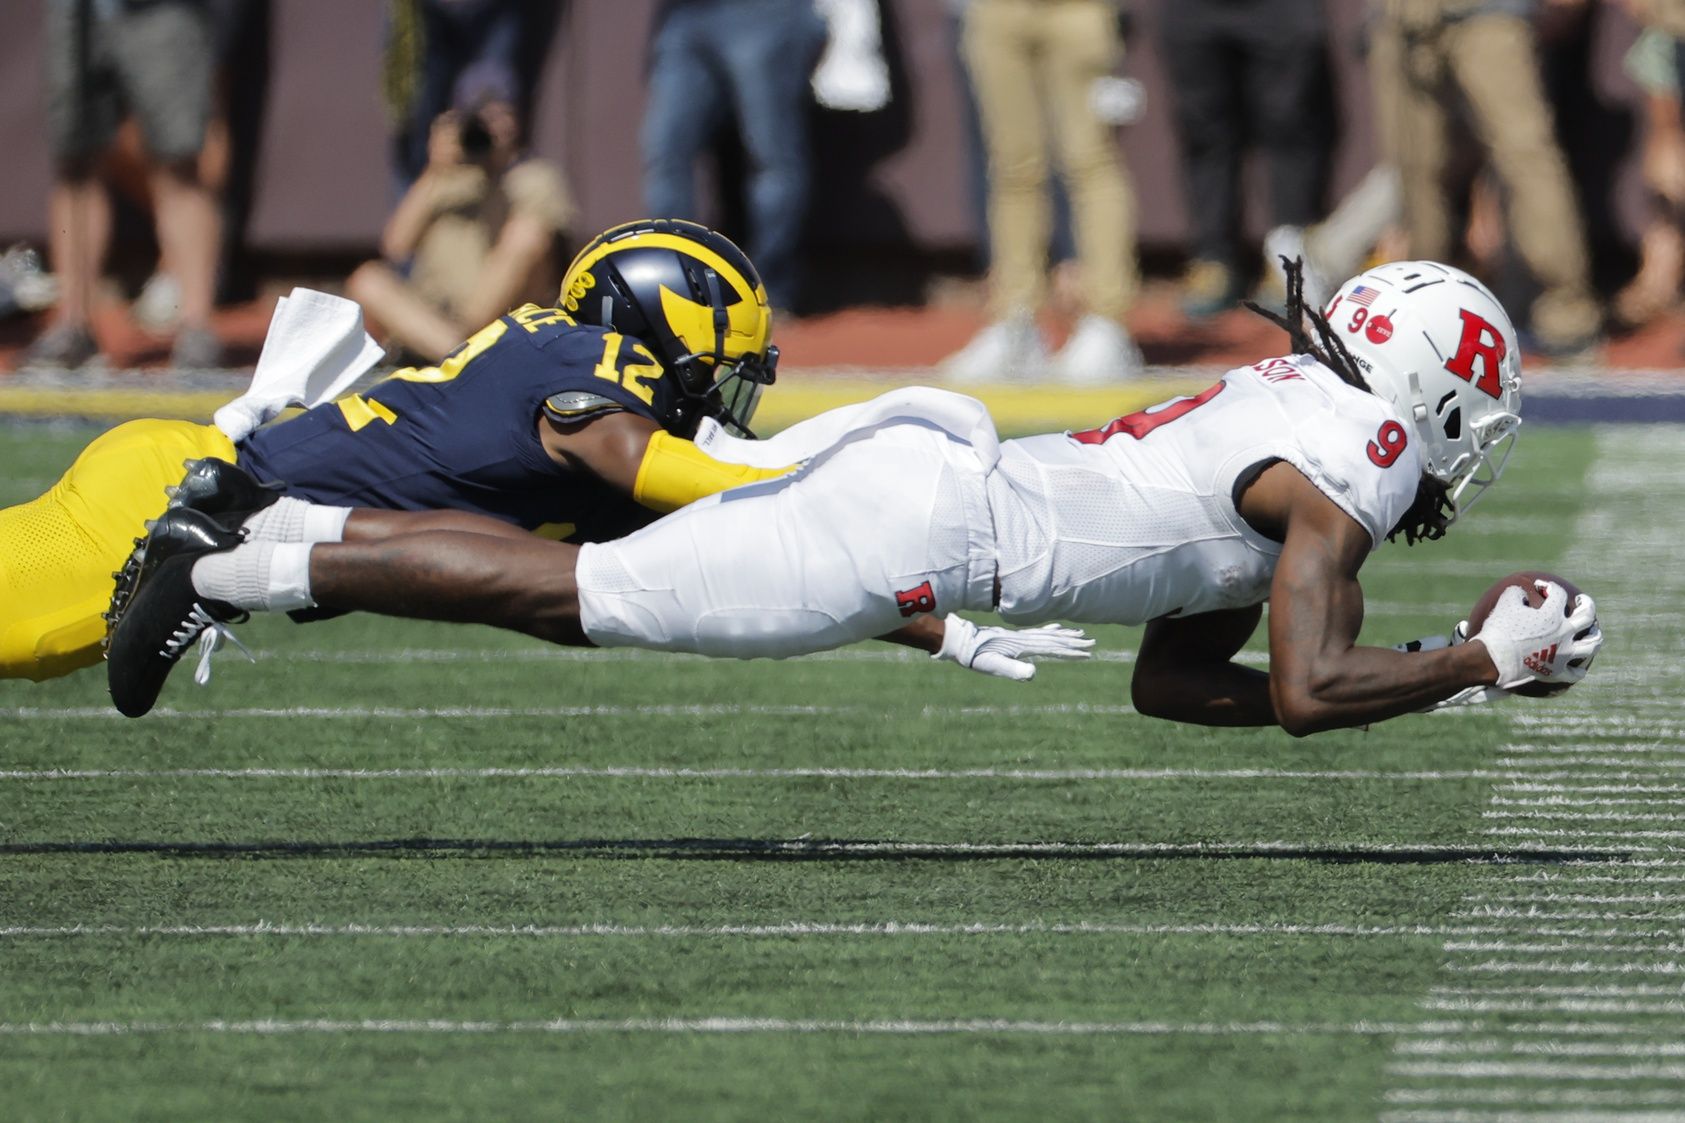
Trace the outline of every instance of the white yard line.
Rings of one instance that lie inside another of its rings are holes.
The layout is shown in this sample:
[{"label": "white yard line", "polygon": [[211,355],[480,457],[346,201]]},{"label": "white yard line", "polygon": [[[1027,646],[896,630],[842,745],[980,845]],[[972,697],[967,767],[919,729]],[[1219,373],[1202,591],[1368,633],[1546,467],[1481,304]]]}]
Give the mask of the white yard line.
[{"label": "white yard line", "polygon": [[1432,1056],[1461,1055],[1545,1055],[1575,1057],[1685,1057],[1685,1042],[1676,1041],[1626,1042],[1517,1041],[1492,1038],[1423,1038],[1400,1041],[1395,1047],[1395,1052],[1405,1055]]},{"label": "white yard line", "polygon": [[974,769],[906,769],[902,767],[707,767],[559,764],[555,766],[507,767],[399,767],[395,769],[336,769],[332,767],[243,767],[224,769],[0,769],[0,782],[98,781],[148,779],[306,779],[574,779],[578,777],[629,777],[633,779],[909,779],[920,781],[1150,781],[1156,779],[1206,781],[1213,779],[1304,781],[1373,781],[1454,782],[1511,777],[1516,774],[1475,769],[1463,771],[1384,771],[1380,769],[1000,769],[991,766]]},{"label": "white yard line", "polygon": [[1646,941],[1683,939],[1685,935],[1680,928],[1664,924],[1650,927],[1624,927],[1614,924],[1605,923],[1601,926],[1559,926],[1529,927],[1525,933],[1518,933],[1514,925],[1493,925],[1494,930],[1513,936],[1528,936],[1540,938],[1641,940]]},{"label": "white yard line", "polygon": [[1604,984],[1587,985],[1539,984],[1520,985],[1506,984],[1442,984],[1429,988],[1436,994],[1494,995],[1617,996],[1677,997],[1685,998],[1685,985],[1629,984]]},{"label": "white yard line", "polygon": [[[1627,793],[1676,794],[1685,797],[1685,784],[1598,784],[1576,783],[1572,784],[1524,781],[1518,781],[1497,786],[1498,792],[1535,793],[1561,793],[1574,796],[1601,793]],[[1492,799],[1494,803],[1512,802],[1499,794]]]},{"label": "white yard line", "polygon": [[1456,915],[1474,919],[1498,919],[1540,921],[1622,921],[1685,922],[1685,913],[1635,913],[1583,910],[1548,912],[1532,907],[1523,909],[1493,905],[1460,910]]},{"label": "white yard line", "polygon": [[1471,894],[1465,899],[1472,901],[1524,904],[1533,903],[1607,904],[1640,903],[1659,905],[1676,904],[1680,899],[1678,892],[1656,892],[1639,895],[1604,895],[1570,894],[1551,892],[1536,892],[1520,895],[1496,893],[1485,893]]},{"label": "white yard line", "polygon": [[100,937],[174,937],[197,938],[232,937],[315,938],[356,937],[405,938],[621,938],[726,939],[735,938],[1086,935],[1272,935],[1351,938],[1385,936],[1438,937],[1487,933],[1498,929],[1475,926],[1220,923],[1200,924],[1136,924],[1108,922],[961,924],[891,921],[864,923],[789,921],[771,924],[657,925],[582,924],[578,925],[400,925],[256,922],[249,924],[203,925],[124,925],[92,924],[0,927],[0,939]]},{"label": "white yard line", "polygon": [[1564,735],[1599,735],[1634,730],[1653,730],[1659,735],[1676,735],[1685,730],[1685,724],[1673,720],[1615,714],[1598,714],[1594,712],[1575,714],[1549,710],[1535,712],[1511,706],[1505,712],[1506,720],[1514,726],[1536,732],[1542,729],[1558,730]]},{"label": "white yard line", "polygon": [[1672,1110],[1656,1111],[1610,1110],[1594,1108],[1537,1111],[1531,1110],[1516,1111],[1457,1108],[1453,1109],[1418,1109],[1387,1110],[1378,1115],[1378,1123],[1685,1123],[1685,1113]]},{"label": "white yard line", "polygon": [[1450,1089],[1396,1089],[1385,1093],[1385,1102],[1403,1104],[1427,1104],[1440,1103],[1536,1105],[1550,1107],[1577,1106],[1685,1106],[1685,1091],[1661,1090],[1644,1091],[1567,1089],[1563,1088],[1539,1089],[1500,1086]]},{"label": "white yard line", "polygon": [[1324,1023],[1251,1022],[1247,1023],[1095,1022],[1019,1020],[986,1018],[943,1020],[890,1019],[880,1020],[807,1019],[717,1016],[684,1018],[500,1020],[399,1019],[383,1020],[298,1019],[210,1020],[191,1022],[126,1021],[40,1022],[0,1022],[0,1036],[108,1036],[187,1033],[221,1035],[376,1034],[742,1034],[1137,1036],[1391,1036],[1445,1032],[1460,1026],[1457,1022],[1390,1023],[1386,1022]]},{"label": "white yard line", "polygon": [[1505,711],[1505,721],[1530,733],[1550,737],[1622,737],[1631,733],[1652,733],[1658,737],[1671,737],[1685,731],[1685,724],[1671,717],[1635,717],[1629,713],[1574,713],[1565,711],[1572,695],[1565,695],[1554,710],[1534,710],[1530,708],[1507,707]]},{"label": "white yard line", "polygon": [[1625,976],[1633,975],[1685,976],[1685,963],[1674,961],[1652,964],[1627,961],[1619,962],[1508,960],[1490,960],[1476,963],[1450,962],[1443,969],[1458,973],[1486,975],[1516,974]]},{"label": "white yard line", "polygon": [[1389,1064],[1387,1071],[1393,1075],[1410,1076],[1483,1077],[1526,1078],[1544,1080],[1587,1080],[1610,1081],[1637,1080],[1685,1080],[1685,1064],[1657,1063],[1615,1065],[1592,1065],[1576,1062],[1522,1061],[1412,1061]]},{"label": "white yard line", "polygon": [[1568,998],[1504,999],[1453,998],[1430,997],[1420,1004],[1424,1010],[1452,1013],[1487,1014],[1506,1014],[1521,1013],[1675,1015],[1685,1013],[1685,1000]]},{"label": "white yard line", "polygon": [[[1322,838],[1310,840],[1213,840],[1194,842],[1041,841],[961,842],[903,840],[857,841],[797,838],[692,843],[691,839],[663,842],[598,840],[581,843],[576,849],[600,853],[631,852],[652,854],[710,852],[798,855],[856,855],[968,856],[1012,858],[1047,855],[1136,857],[1141,858],[1219,856],[1243,858],[1267,855],[1340,857],[1356,861],[1371,855],[1432,855],[1459,861],[1528,862],[1561,854],[1560,847],[1523,845],[1501,847],[1437,842],[1371,842]],[[131,844],[142,849],[196,848],[217,849],[223,842],[155,843],[143,841]],[[0,851],[58,844],[11,840],[0,844]],[[130,844],[119,840],[88,845],[122,847]],[[346,842],[345,849],[357,849],[358,842]],[[1644,849],[1639,846],[1626,846],[1622,850]],[[472,839],[460,845],[472,848]],[[237,849],[242,843],[227,843]]]},{"label": "white yard line", "polygon": [[1530,942],[1514,940],[1473,940],[1457,939],[1449,940],[1442,946],[1446,952],[1504,952],[1520,954],[1571,953],[1620,953],[1624,955],[1677,955],[1685,953],[1685,943],[1677,942],[1677,932],[1674,942],[1653,943],[1654,937],[1642,937],[1610,943],[1586,939],[1560,940],[1553,942]]},{"label": "white yard line", "polygon": [[[1600,806],[1685,806],[1685,796],[1649,796],[1645,797],[1623,796],[1618,797],[1602,796],[1556,794],[1531,798],[1510,798],[1500,794],[1492,797],[1491,804],[1495,806],[1506,806],[1538,808]],[[1581,786],[1572,790],[1582,793],[1600,790],[1635,790],[1630,786],[1618,789],[1598,789]],[[1511,785],[1499,790],[1514,790],[1521,785]],[[1536,789],[1544,785],[1531,785]],[[1557,785],[1558,790],[1565,786]]]},{"label": "white yard line", "polygon": [[[898,921],[848,923],[804,921],[752,924],[690,925],[624,925],[604,923],[564,925],[522,924],[497,925],[339,924],[260,921],[251,923],[200,925],[123,925],[96,923],[0,927],[0,939],[123,938],[440,938],[624,938],[723,939],[742,938],[1045,935],[1160,935],[1225,936],[1268,935],[1346,938],[1395,937],[1464,937],[1505,934],[1513,929],[1495,925],[1380,925],[1266,923],[1140,924],[1104,922],[959,924]],[[1679,929],[1602,928],[1539,929],[1537,935],[1582,940],[1660,941],[1680,938]]]},{"label": "white yard line", "polygon": [[1588,986],[1565,985],[1561,983],[1530,983],[1522,987],[1510,983],[1442,983],[1430,989],[1437,995],[1566,995],[1571,998],[1632,998],[1685,998],[1685,985],[1660,986],[1655,983],[1594,983]]},{"label": "white yard line", "polygon": [[1555,809],[1543,810],[1522,810],[1488,809],[1482,813],[1482,817],[1488,819],[1539,819],[1551,821],[1617,821],[1640,822],[1669,822],[1685,820],[1685,815],[1669,812],[1593,811],[1579,811]]},{"label": "white yard line", "polygon": [[1644,839],[1664,840],[1685,838],[1685,830],[1656,830],[1592,831],[1522,826],[1488,827],[1483,833],[1488,836],[1551,838],[1572,842],[1584,842],[1595,839],[1625,841]]},{"label": "white yard line", "polygon": [[[1595,754],[1600,751],[1615,755],[1621,752],[1660,752],[1664,754],[1685,754],[1685,745],[1657,740],[1612,740],[1601,744],[1549,745],[1536,742],[1503,745],[1497,752],[1559,752],[1563,754]],[[1575,737],[1582,737],[1582,733],[1575,733]]]},{"label": "white yard line", "polygon": [[[1633,756],[1617,757],[1564,755],[1549,757],[1539,756],[1501,757],[1492,762],[1496,766],[1512,769],[1546,769],[1570,772],[1575,769],[1589,767],[1635,770],[1674,770],[1685,768],[1685,759],[1675,760]],[[1654,771],[1649,774],[1654,779],[1674,779],[1677,773],[1669,771]]]},{"label": "white yard line", "polygon": [[1624,885],[1662,883],[1685,883],[1685,876],[1637,873],[1624,875],[1592,874],[1539,874],[1520,876],[1510,879],[1517,884],[1526,882],[1566,884],[1609,883]]}]

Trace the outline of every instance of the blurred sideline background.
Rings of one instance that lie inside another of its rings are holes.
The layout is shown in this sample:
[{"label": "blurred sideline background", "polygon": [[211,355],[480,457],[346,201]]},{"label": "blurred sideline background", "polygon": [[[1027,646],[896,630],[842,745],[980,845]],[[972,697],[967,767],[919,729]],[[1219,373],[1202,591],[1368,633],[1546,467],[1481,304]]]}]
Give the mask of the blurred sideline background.
[{"label": "blurred sideline background", "polygon": [[[803,298],[777,329],[790,372],[866,371],[898,379],[921,378],[986,324],[982,203],[971,170],[980,158],[966,119],[955,5],[941,0],[878,0],[877,10],[889,85],[888,103],[867,113],[806,106],[811,129],[813,189],[802,232]],[[224,208],[229,245],[223,250],[215,328],[229,368],[254,360],[274,298],[296,282],[336,289],[358,262],[377,255],[381,229],[397,198],[388,158],[393,125],[382,98],[382,58],[392,5],[367,0],[236,0],[225,87],[230,139]],[[533,6],[535,31],[519,46],[531,72],[530,150],[563,170],[577,206],[564,239],[574,247],[595,230],[643,214],[639,145],[657,0],[576,0]],[[1125,318],[1150,367],[1221,367],[1273,352],[1275,330],[1240,309],[1194,320],[1183,314],[1180,275],[1189,258],[1190,222],[1162,40],[1162,0],[1125,5],[1126,52],[1118,72],[1143,84],[1146,99],[1138,119],[1116,131],[1138,201],[1138,246],[1145,285]],[[1623,5],[1587,0],[1569,31],[1541,47],[1558,135],[1578,192],[1597,292],[1606,301],[1632,276],[1647,212],[1640,162],[1645,94],[1622,66],[1640,28]],[[46,131],[42,43],[49,0],[25,0],[0,7],[0,141],[8,173],[0,179],[0,241],[47,247],[47,198],[54,174]],[[112,368],[149,373],[157,389],[194,390],[194,381],[172,378],[169,336],[143,328],[126,310],[157,258],[149,222],[120,204],[106,285],[94,308],[95,332]],[[1333,99],[1329,205],[1377,163],[1370,84],[1361,50],[1365,4],[1340,2],[1324,7]],[[1670,370],[1684,364],[1685,324],[1671,302],[1641,325],[1611,323],[1594,350],[1572,356],[1572,366],[1594,370]],[[0,408],[50,411],[55,394],[101,383],[98,375],[16,376],[21,352],[47,321],[39,311],[0,321],[0,388],[16,391]],[[726,138],[713,168],[703,164],[697,217],[747,241],[740,186],[743,159]],[[1256,158],[1247,165],[1241,193],[1245,234],[1255,245],[1268,229],[1266,172]],[[1503,246],[1486,278],[1512,306],[1531,297],[1524,271]],[[1056,279],[1041,321],[1056,346],[1076,316]],[[80,412],[125,413],[123,402]]]}]

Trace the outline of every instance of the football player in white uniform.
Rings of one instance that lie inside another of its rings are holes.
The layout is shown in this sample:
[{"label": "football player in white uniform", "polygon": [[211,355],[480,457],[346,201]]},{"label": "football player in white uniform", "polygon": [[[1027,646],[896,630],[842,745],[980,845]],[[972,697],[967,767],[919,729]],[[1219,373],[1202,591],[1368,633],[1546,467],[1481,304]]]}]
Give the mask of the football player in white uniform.
[{"label": "football player in white uniform", "polygon": [[[1132,694],[1141,713],[1213,725],[1278,725],[1295,734],[1366,723],[1538,679],[1576,681],[1602,642],[1589,597],[1569,606],[1560,587],[1536,610],[1517,599],[1498,605],[1475,640],[1412,652],[1355,645],[1364,609],[1357,571],[1385,538],[1436,539],[1500,474],[1519,425],[1519,349],[1509,318],[1489,291],[1465,273],[1430,262],[1386,265],[1347,282],[1321,315],[1302,307],[1302,284],[1292,285],[1287,318],[1293,353],[1231,371],[1209,389],[1086,431],[1001,442],[980,402],[947,392],[914,388],[821,416],[761,443],[698,437],[711,456],[802,460],[798,472],[699,501],[622,540],[581,546],[462,533],[419,533],[378,542],[265,551],[189,512],[172,512],[154,529],[134,593],[112,631],[108,678],[122,712],[144,714],[185,649],[242,611],[325,608],[492,624],[568,645],[633,646],[743,658],[792,656],[879,635],[921,615],[996,609],[1013,625],[1054,621],[1146,623]],[[936,656],[968,664],[1009,644],[1058,645],[949,617]],[[1268,673],[1233,662],[1271,601]]]}]

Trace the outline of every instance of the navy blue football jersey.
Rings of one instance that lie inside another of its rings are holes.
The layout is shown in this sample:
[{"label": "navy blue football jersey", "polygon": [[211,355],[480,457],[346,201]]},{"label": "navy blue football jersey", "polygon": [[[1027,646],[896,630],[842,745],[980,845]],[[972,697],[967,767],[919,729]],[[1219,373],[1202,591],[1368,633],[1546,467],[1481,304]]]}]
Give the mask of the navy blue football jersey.
[{"label": "navy blue football jersey", "polygon": [[240,448],[239,464],[261,480],[285,483],[288,494],[316,503],[406,510],[457,509],[485,514],[552,537],[573,541],[599,541],[625,535],[656,516],[592,474],[570,471],[552,460],[543,447],[537,429],[543,413],[561,421],[582,421],[619,409],[658,420],[670,415],[672,391],[655,357],[638,341],[602,327],[575,324],[559,309],[526,305],[484,327],[436,367],[403,369],[364,393],[350,395],[254,433]]}]

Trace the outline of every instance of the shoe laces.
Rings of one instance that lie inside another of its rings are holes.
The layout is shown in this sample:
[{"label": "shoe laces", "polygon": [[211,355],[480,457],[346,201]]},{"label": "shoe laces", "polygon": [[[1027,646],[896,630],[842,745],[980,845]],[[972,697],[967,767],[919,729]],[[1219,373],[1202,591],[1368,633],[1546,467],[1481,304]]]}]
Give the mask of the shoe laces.
[{"label": "shoe laces", "polygon": [[186,617],[166,641],[159,655],[170,660],[179,659],[189,646],[197,641],[199,653],[193,681],[202,686],[208,684],[211,676],[211,664],[213,656],[225,643],[230,643],[255,664],[255,656],[238,638],[227,624],[213,615],[201,604],[196,602]]},{"label": "shoe laces", "polygon": [[255,655],[238,638],[228,625],[218,622],[210,625],[201,634],[198,642],[199,656],[193,677],[196,684],[203,686],[208,684],[211,676],[211,664],[214,653],[222,647],[225,641],[239,650],[249,662],[256,663]]}]

